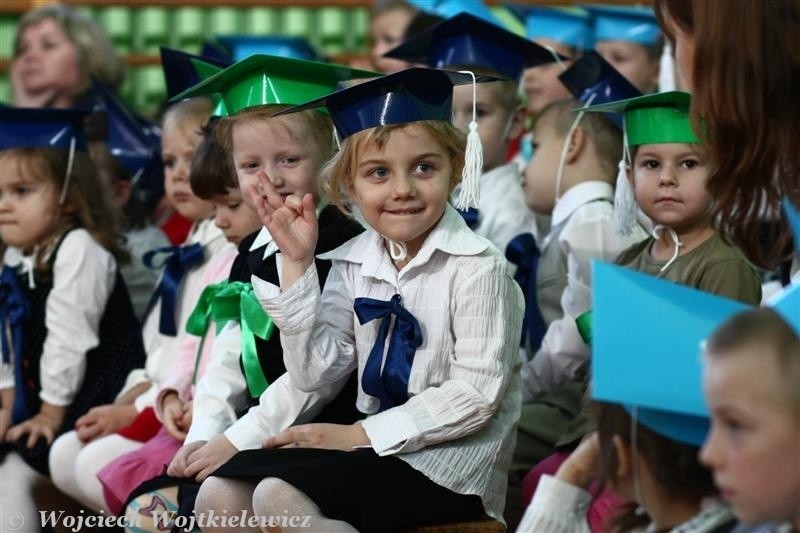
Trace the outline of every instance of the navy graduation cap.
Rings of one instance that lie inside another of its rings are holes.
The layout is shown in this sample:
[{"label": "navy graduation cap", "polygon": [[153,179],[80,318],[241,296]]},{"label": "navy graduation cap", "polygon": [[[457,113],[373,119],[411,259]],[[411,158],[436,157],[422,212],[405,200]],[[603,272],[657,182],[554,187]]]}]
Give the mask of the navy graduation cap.
[{"label": "navy graduation cap", "polygon": [[[589,51],[579,58],[566,70],[558,78],[578,100],[587,105],[595,105],[642,96],[641,92],[636,88],[621,74],[595,51]],[[622,130],[622,116],[618,113],[609,113],[605,115]]]},{"label": "navy graduation cap", "polygon": [[198,72],[196,61],[200,61],[204,63],[220,69],[230,66],[233,62],[228,59],[223,59],[216,56],[197,55],[161,46],[160,50],[161,60],[167,88],[167,100],[171,99],[178,94],[195,85],[204,79],[203,75]]},{"label": "navy graduation cap", "polygon": [[525,68],[531,67],[555,61],[554,55],[545,48],[498,26],[468,13],[460,13],[418,33],[388,52],[384,56],[416,63],[424,63],[433,68],[472,67],[483,67],[503,75],[515,81],[519,80]]},{"label": "navy graduation cap", "polygon": [[41,108],[19,108],[9,107],[0,109],[0,150],[27,147],[39,147],[86,151],[86,143],[83,131],[85,118],[89,114],[89,110]]},{"label": "navy graduation cap", "polygon": [[134,179],[138,179],[160,157],[158,145],[153,137],[147,134],[147,127],[138,120],[122,103],[112,91],[97,81],[93,80],[94,92],[96,99],[93,111],[105,113],[105,128],[103,139],[111,154],[121,163]]},{"label": "navy graduation cap", "polygon": [[264,36],[242,35],[221,35],[216,38],[229,52],[233,61],[238,61],[255,54],[269,55],[313,61],[324,61],[324,59],[311,45],[305,38],[296,36],[282,36],[272,35]]},{"label": "navy graduation cap", "polygon": [[[340,138],[344,139],[357,132],[379,126],[426,120],[437,120],[450,121],[452,113],[452,99],[453,85],[472,83],[472,77],[468,74],[414,67],[373,79],[291,108],[278,114],[284,114],[325,106],[329,112]],[[498,78],[479,76],[478,81],[494,81]]]}]

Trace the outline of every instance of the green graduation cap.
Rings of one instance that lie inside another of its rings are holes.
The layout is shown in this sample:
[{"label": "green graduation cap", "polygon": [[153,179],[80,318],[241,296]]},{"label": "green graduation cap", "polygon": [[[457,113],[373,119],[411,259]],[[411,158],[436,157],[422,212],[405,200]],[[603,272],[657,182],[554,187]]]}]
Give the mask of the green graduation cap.
[{"label": "green graduation cap", "polygon": [[694,130],[689,115],[691,100],[691,94],[684,92],[676,91],[653,94],[582,108],[585,112],[606,112],[623,113],[625,129],[627,136],[628,146],[637,146],[647,144],[670,143],[701,143]]},{"label": "green graduation cap", "polygon": [[350,68],[345,66],[276,56],[260,55],[252,55],[224,69],[174,97],[173,101],[191,97],[219,93],[228,113],[232,115],[250,107],[268,104],[298,104],[321,97],[335,91],[341,81],[378,77],[380,73]]}]

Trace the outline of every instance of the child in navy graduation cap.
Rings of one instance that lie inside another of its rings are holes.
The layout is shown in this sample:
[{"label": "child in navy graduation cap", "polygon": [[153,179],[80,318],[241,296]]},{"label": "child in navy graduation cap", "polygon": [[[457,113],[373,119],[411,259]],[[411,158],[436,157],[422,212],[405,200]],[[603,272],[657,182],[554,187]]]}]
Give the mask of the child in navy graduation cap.
[{"label": "child in navy graduation cap", "polygon": [[3,333],[3,357],[0,369],[0,476],[4,480],[0,497],[5,510],[18,512],[27,523],[39,523],[31,492],[35,483],[48,473],[48,453],[54,439],[72,427],[90,408],[110,402],[122,386],[128,372],[144,363],[144,353],[138,324],[118,266],[128,259],[119,229],[119,217],[87,154],[81,128],[86,112],[61,110],[2,109],[0,116],[0,229],[4,265],[1,279],[0,316]]},{"label": "child in navy graduation cap", "polygon": [[[523,114],[517,88],[524,68],[554,62],[554,55],[543,47],[470,14],[461,13],[412,36],[396,48],[386,53],[387,57],[402,58],[413,63],[422,63],[434,68],[445,68],[451,70],[467,70],[504,79],[493,82],[454,87],[453,106],[455,126],[469,133],[475,105],[477,130],[483,149],[483,172],[479,184],[479,210],[462,212],[469,226],[478,234],[490,240],[500,251],[504,251],[512,238],[521,233],[536,233],[536,221],[522,194],[520,173],[517,165],[505,163],[510,139],[516,138],[523,132]],[[458,186],[453,194],[460,194]]]},{"label": "child in navy graduation cap", "polygon": [[[344,143],[326,171],[332,200],[348,211],[356,205],[369,226],[365,233],[325,256],[334,262],[322,293],[312,258],[318,230],[313,195],[283,197],[264,177],[251,189],[264,222],[282,253],[280,287],[253,277],[255,293],[280,330],[288,376],[301,390],[320,391],[357,370],[359,377],[357,408],[368,417],[352,425],[314,424],[295,426],[265,441],[265,449],[240,453],[204,483],[197,509],[249,509],[259,516],[310,516],[310,527],[323,531],[392,531],[440,523],[475,520],[487,515],[501,521],[508,467],[519,410],[518,347],[523,300],[506,261],[489,242],[472,233],[447,199],[464,169],[465,136],[450,124],[453,83],[470,83],[471,76],[426,69],[409,69],[335,93],[294,109],[326,106]],[[207,484],[222,500],[203,500]],[[465,179],[476,180],[478,169],[473,168]]]}]

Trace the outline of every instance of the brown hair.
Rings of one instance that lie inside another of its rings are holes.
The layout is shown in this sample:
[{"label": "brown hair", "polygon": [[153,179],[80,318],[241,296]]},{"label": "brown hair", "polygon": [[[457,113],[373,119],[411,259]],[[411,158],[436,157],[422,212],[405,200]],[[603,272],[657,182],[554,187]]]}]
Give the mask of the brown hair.
[{"label": "brown hair", "polygon": [[387,125],[359,131],[344,140],[340,151],[326,164],[322,171],[324,191],[329,199],[345,214],[351,215],[347,192],[352,186],[357,170],[359,160],[366,146],[370,143],[374,143],[381,149],[385,146],[392,132],[413,126],[421,127],[439,143],[451,159],[452,169],[450,187],[451,191],[460,180],[463,168],[466,143],[466,135],[448,122],[439,120],[427,120],[407,123]]},{"label": "brown hair", "polygon": [[210,200],[217,196],[224,196],[228,194],[228,189],[238,188],[238,180],[229,155],[217,140],[216,127],[219,122],[219,117],[212,117],[202,130],[203,138],[198,146],[192,159],[190,171],[190,183],[193,193],[198,197],[204,200]]},{"label": "brown hair", "polygon": [[[623,151],[622,138],[622,133],[614,123],[601,113],[585,113],[577,127],[582,128],[592,142],[604,176],[608,177],[613,185],[617,174],[620,155]],[[566,137],[577,116],[575,109],[584,106],[580,101],[573,99],[566,99],[547,104],[534,118],[533,125],[541,123],[552,127],[559,137]]]},{"label": "brown hair", "polygon": [[713,358],[721,357],[730,352],[749,345],[757,346],[759,355],[773,354],[779,367],[779,375],[784,386],[783,389],[789,398],[796,413],[800,416],[800,389],[797,385],[800,380],[800,338],[792,328],[774,310],[767,308],[758,308],[736,314],[717,329],[708,340],[705,349],[706,356]]},{"label": "brown hair", "polygon": [[[699,503],[705,497],[716,494],[711,472],[702,466],[698,459],[698,447],[680,443],[653,431],[635,421],[621,405],[612,403],[595,402],[594,406],[597,423],[601,460],[602,479],[614,483],[619,461],[613,440],[616,436],[632,446],[631,437],[634,423],[636,434],[635,452],[640,454],[655,482],[676,499]],[[609,531],[629,531],[647,524],[647,518],[635,514],[636,504],[624,508],[606,524]]]},{"label": "brown hair", "polygon": [[118,89],[121,85],[125,74],[124,65],[120,57],[114,52],[114,48],[106,32],[93,20],[76,9],[66,5],[55,4],[28,11],[20,20],[17,27],[14,56],[19,56],[22,32],[29,26],[38,24],[45,20],[53,20],[76,47],[79,63],[84,70],[85,82],[88,86],[88,75],[92,75],[104,84],[114,89]]},{"label": "brown hair", "polygon": [[522,103],[518,82],[507,79],[506,75],[489,68],[473,65],[454,65],[446,67],[448,70],[459,71],[465,70],[473,72],[477,76],[481,75],[501,78],[499,81],[481,83],[491,87],[497,98],[497,103],[506,111],[511,112],[518,108]]},{"label": "brown hair", "polygon": [[[106,144],[101,141],[88,141],[88,152],[97,170],[99,176],[103,182],[113,189],[116,183],[120,181],[132,182],[132,177],[130,173],[117,158],[113,156]],[[155,207],[155,202],[148,202],[138,190],[142,185],[133,184],[132,189],[127,201],[121,208],[124,215],[120,230],[143,229],[149,224],[149,218]]]},{"label": "brown hair", "polygon": [[[63,206],[52,206],[60,211],[53,230],[39,246],[35,260],[37,270],[47,270],[43,255],[65,232],[74,227],[80,227],[89,232],[96,241],[120,262],[128,262],[129,255],[124,246],[125,238],[119,229],[121,225],[121,213],[114,204],[107,187],[103,185],[95,167],[87,153],[78,151],[75,155],[71,174]],[[57,199],[61,196],[65,181],[70,151],[63,149],[34,147],[32,148],[16,148],[0,151],[0,166],[15,165],[15,172],[20,176],[28,176],[38,181],[49,182],[54,186]]]},{"label": "brown hair", "polygon": [[789,227],[773,230],[768,250],[759,245],[761,220],[764,206],[778,210],[780,198],[785,194],[796,204],[800,204],[800,128],[800,99],[796,98],[800,91],[800,4],[795,0],[744,0],[733,2],[725,0],[656,0],[656,13],[668,36],[670,23],[694,39],[692,116],[696,126],[703,120],[705,128],[695,128],[705,134],[710,155],[711,171],[707,186],[715,201],[715,210],[723,226],[752,261],[758,264],[772,266],[784,257],[789,244]]}]

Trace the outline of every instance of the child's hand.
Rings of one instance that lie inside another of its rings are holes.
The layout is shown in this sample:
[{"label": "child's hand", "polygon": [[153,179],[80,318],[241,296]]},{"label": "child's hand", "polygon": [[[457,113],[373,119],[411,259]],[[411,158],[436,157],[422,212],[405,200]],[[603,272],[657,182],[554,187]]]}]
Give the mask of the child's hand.
[{"label": "child's hand", "polygon": [[9,429],[6,436],[7,442],[14,442],[23,436],[27,434],[28,436],[26,447],[30,449],[34,447],[36,443],[40,438],[44,438],[48,444],[52,443],[56,433],[60,427],[62,422],[62,417],[54,416],[50,414],[40,412],[27,420]]},{"label": "child's hand", "polygon": [[92,408],[84,415],[77,419],[75,426],[76,435],[82,442],[87,443],[99,438],[113,433],[124,427],[128,426],[135,420],[137,413],[135,406],[131,404],[122,405],[116,404],[109,404]]},{"label": "child's hand", "polygon": [[187,433],[191,425],[192,419],[192,413],[193,401],[188,401],[183,404],[183,415],[179,424],[178,425],[181,430]]},{"label": "child's hand", "polygon": [[294,426],[289,428],[278,434],[265,440],[263,444],[263,448],[297,447],[327,449],[350,451],[357,447],[370,445],[371,443],[360,423],[348,425],[318,423]]},{"label": "child's hand", "polygon": [[191,454],[187,460],[188,465],[184,474],[185,477],[194,477],[198,482],[202,482],[207,477],[225,463],[239,451],[223,434],[216,436],[205,445]]},{"label": "child's hand", "polygon": [[555,477],[578,487],[587,489],[591,482],[600,477],[600,448],[598,434],[595,432],[586,436],[581,443],[572,453],[569,457],[559,468]]},{"label": "child's hand", "polygon": [[251,186],[250,192],[261,220],[280,249],[286,261],[305,264],[307,268],[312,261],[318,238],[318,226],[313,195],[308,192],[302,199],[294,195],[290,195],[284,200],[269,181],[266,175],[260,170],[258,177],[260,190],[255,186]]},{"label": "child's hand", "polygon": [[186,429],[182,423],[184,416],[184,405],[176,393],[168,393],[162,401],[162,414],[163,424],[168,433],[177,440],[182,441],[186,438]]},{"label": "child's hand", "polygon": [[11,413],[10,409],[0,408],[0,442],[5,441],[5,437],[8,430],[11,426]]},{"label": "child's hand", "polygon": [[187,477],[185,473],[187,466],[187,459],[193,452],[205,445],[208,441],[196,441],[181,447],[168,466],[166,474],[175,477]]}]

